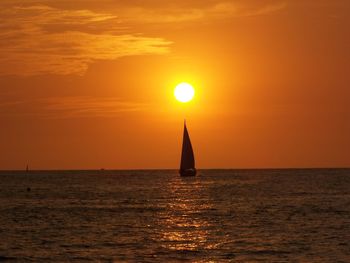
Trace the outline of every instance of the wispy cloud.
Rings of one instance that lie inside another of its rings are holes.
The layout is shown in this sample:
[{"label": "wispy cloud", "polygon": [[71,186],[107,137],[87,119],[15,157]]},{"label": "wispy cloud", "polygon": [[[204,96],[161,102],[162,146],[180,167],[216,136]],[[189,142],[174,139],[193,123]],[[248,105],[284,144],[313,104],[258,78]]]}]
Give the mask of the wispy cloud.
[{"label": "wispy cloud", "polygon": [[120,14],[120,20],[125,21],[147,23],[170,23],[185,22],[203,20],[210,21],[214,19],[237,17],[241,17],[265,15],[273,13],[283,9],[287,6],[286,2],[275,2],[267,4],[262,4],[248,5],[241,1],[230,1],[224,2],[218,1],[204,7],[196,7],[180,6],[176,7],[172,6],[168,6],[157,8],[150,8],[137,6],[125,8]]},{"label": "wispy cloud", "polygon": [[148,104],[126,101],[124,101],[117,98],[109,98],[101,97],[103,98],[87,97],[66,97],[64,98],[49,98],[41,101],[45,107],[46,111],[51,113],[51,116],[62,117],[60,118],[81,117],[114,117],[120,113],[125,112],[145,111],[148,107]]},{"label": "wispy cloud", "polygon": [[114,97],[101,97],[77,96],[72,97],[53,97],[29,100],[5,101],[0,101],[0,115],[11,116],[35,116],[40,118],[51,119],[81,118],[102,117],[117,117],[120,113],[144,111],[148,109],[148,105],[144,103],[135,102],[122,100]]},{"label": "wispy cloud", "polygon": [[[142,1],[131,0],[126,2],[120,1],[104,0],[76,1],[75,9],[66,9],[72,2],[67,0],[58,1],[50,0],[1,0],[0,5],[0,75],[23,75],[56,74],[64,75],[71,74],[83,75],[91,63],[97,60],[114,60],[124,56],[152,54],[166,54],[170,51],[171,42],[161,37],[150,37],[136,32],[143,32],[147,25],[154,24],[167,26],[172,23],[189,23],[201,21],[208,23],[215,20],[236,17],[259,16],[273,13],[286,8],[286,2],[270,0],[266,1],[249,3],[241,0],[231,1],[210,0],[201,2],[197,1],[192,2],[180,1],[176,4],[158,0]],[[109,10],[104,12],[78,8],[82,6],[94,7],[100,6],[99,10]]]},{"label": "wispy cloud", "polygon": [[[116,32],[120,27],[116,16],[102,13],[97,13],[87,10],[63,10],[42,5],[23,7],[2,8],[0,3],[0,17],[2,21],[0,27],[0,75],[11,74],[31,75],[40,74],[83,74],[87,69],[89,64],[96,60],[107,59],[114,59],[125,56],[149,54],[163,54],[169,51],[170,42],[161,38],[147,37],[140,34],[110,33],[112,31]],[[62,30],[54,29],[57,24]],[[64,25],[68,26],[62,32]],[[109,27],[105,25],[108,20]],[[91,32],[93,28],[95,32]]]}]

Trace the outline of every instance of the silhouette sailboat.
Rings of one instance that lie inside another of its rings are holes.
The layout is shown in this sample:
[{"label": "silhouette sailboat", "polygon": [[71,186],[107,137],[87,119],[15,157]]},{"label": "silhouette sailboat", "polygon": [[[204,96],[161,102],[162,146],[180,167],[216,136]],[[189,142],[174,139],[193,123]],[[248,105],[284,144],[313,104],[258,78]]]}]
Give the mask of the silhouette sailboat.
[{"label": "silhouette sailboat", "polygon": [[186,125],[186,121],[184,124],[183,142],[182,147],[181,163],[180,166],[180,170],[179,172],[181,176],[194,176],[196,175],[195,162],[193,150],[192,146],[188,132]]}]

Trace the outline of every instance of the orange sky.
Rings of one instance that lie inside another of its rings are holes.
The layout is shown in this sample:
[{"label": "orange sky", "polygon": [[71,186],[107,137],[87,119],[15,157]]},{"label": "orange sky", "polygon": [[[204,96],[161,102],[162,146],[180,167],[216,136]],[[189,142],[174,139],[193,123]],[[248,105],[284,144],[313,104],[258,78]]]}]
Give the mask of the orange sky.
[{"label": "orange sky", "polygon": [[[214,0],[172,1],[154,0],[140,1],[92,0],[88,1],[48,0],[0,0],[0,169],[23,169],[28,163],[32,169],[92,169],[104,167],[112,169],[177,168],[179,164],[183,119],[186,118],[199,168],[327,167],[350,167],[350,0],[291,1],[247,0],[226,1]],[[184,81],[192,83],[196,90],[195,100],[185,105],[175,101],[172,93],[176,84]]]}]

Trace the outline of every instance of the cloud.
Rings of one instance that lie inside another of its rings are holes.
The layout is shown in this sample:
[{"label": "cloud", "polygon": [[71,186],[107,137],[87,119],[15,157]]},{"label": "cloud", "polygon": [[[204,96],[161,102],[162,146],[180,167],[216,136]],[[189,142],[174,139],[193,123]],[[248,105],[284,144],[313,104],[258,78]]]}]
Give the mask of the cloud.
[{"label": "cloud", "polygon": [[147,109],[148,105],[146,104],[120,100],[119,98],[99,97],[101,98],[77,96],[79,97],[49,98],[41,101],[45,106],[45,110],[51,113],[51,117],[52,115],[65,118],[78,117],[115,117],[119,113],[126,112],[130,112],[143,111]]},{"label": "cloud", "polygon": [[287,7],[287,3],[285,2],[274,3],[276,4],[267,5],[263,6],[254,10],[251,10],[241,14],[243,15],[241,16],[254,16],[271,14],[284,9]]},{"label": "cloud", "polygon": [[39,99],[15,101],[0,102],[0,108],[1,110],[0,115],[11,116],[35,116],[40,118],[51,119],[81,118],[102,117],[117,117],[120,113],[144,111],[148,109],[148,104],[122,100],[114,97],[101,97],[77,96],[72,97],[52,97]]},{"label": "cloud", "polygon": [[266,4],[261,4],[247,5],[247,3],[242,3],[242,1],[238,1],[234,2],[215,2],[210,5],[199,7],[177,6],[179,7],[170,6],[158,8],[150,8],[137,6],[131,7],[126,7],[120,14],[120,19],[123,21],[145,23],[173,23],[194,21],[203,20],[210,21],[210,20],[226,18],[254,16],[265,15],[273,13],[283,9],[287,6],[285,2],[277,2]]},{"label": "cloud", "polygon": [[118,21],[116,16],[103,13],[97,13],[87,10],[64,10],[42,5],[2,8],[0,14],[2,21],[0,28],[0,75],[14,74],[19,75],[54,74],[84,74],[91,62],[98,60],[111,60],[126,56],[150,54],[164,54],[168,52],[171,42],[155,37],[146,37],[140,34],[112,33],[124,30]]},{"label": "cloud", "polygon": [[[266,1],[217,1],[213,0],[203,1],[180,1],[176,4],[166,1],[153,0],[143,1],[130,0],[125,2],[121,1],[104,0],[76,1],[73,9],[72,1],[34,0],[1,0],[0,5],[0,75],[29,75],[52,74],[66,75],[70,74],[83,75],[91,63],[98,60],[114,60],[124,56],[130,56],[152,54],[164,54],[169,53],[172,42],[160,37],[149,37],[139,33],[149,25],[156,25],[167,27],[172,23],[191,23],[201,21],[208,23],[220,19],[236,17],[259,16],[273,13],[286,8],[286,2]],[[89,6],[91,10],[79,8],[79,6]],[[91,11],[98,7],[102,10],[109,11]]]}]

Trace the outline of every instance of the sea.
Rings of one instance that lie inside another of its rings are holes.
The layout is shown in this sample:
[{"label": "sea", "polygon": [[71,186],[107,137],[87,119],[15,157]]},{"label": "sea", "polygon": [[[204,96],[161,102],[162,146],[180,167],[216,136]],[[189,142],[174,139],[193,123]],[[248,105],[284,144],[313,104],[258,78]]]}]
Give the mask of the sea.
[{"label": "sea", "polygon": [[273,169],[269,170],[200,170],[197,177],[181,178],[176,170],[148,170],[126,171],[109,170],[89,171],[0,171],[0,261],[21,262],[350,262],[350,169]]}]

